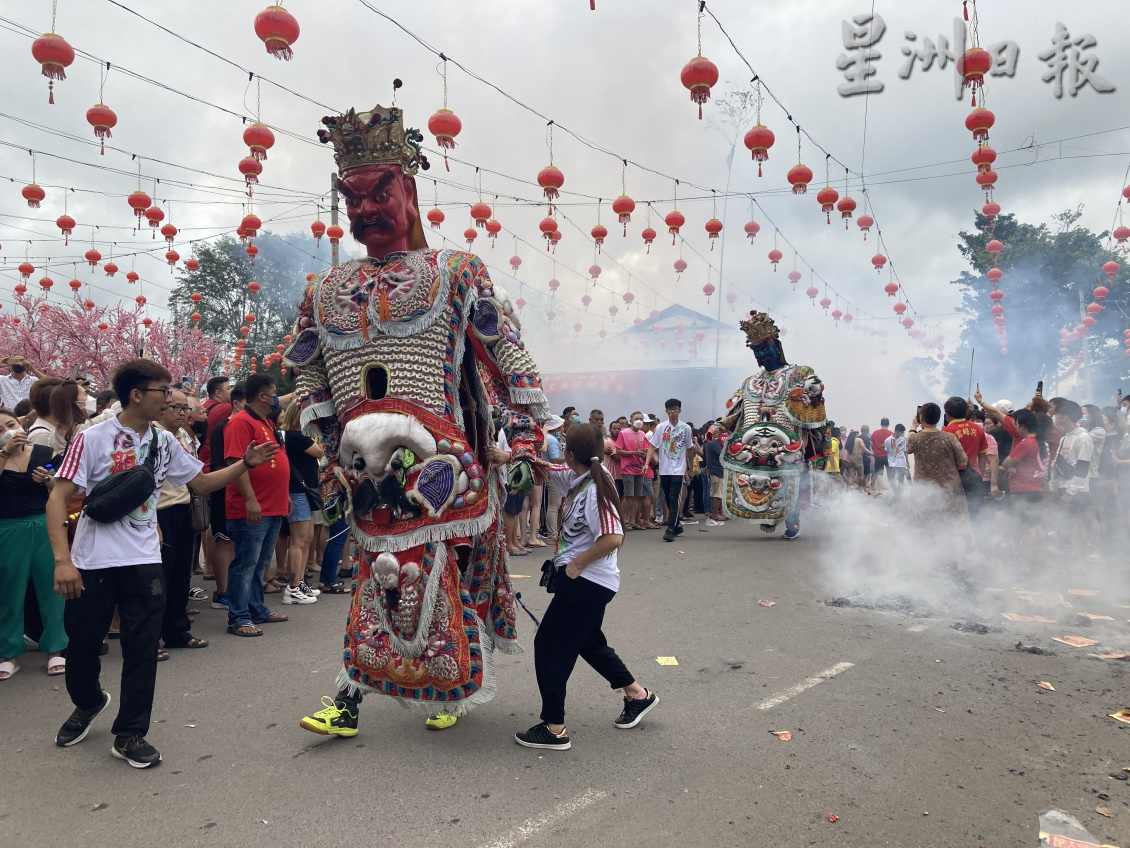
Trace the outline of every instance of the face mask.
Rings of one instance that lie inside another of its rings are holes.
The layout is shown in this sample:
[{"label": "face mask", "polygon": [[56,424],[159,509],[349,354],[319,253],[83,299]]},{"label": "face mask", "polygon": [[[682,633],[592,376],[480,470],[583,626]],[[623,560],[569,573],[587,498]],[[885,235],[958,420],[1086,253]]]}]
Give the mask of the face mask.
[{"label": "face mask", "polygon": [[575,415],[573,416],[572,417],[572,422],[575,423],[580,423],[580,419],[579,415]]},{"label": "face mask", "polygon": [[96,399],[93,397],[88,395],[85,402],[85,409],[88,415],[92,416],[96,414],[97,408]]},{"label": "face mask", "polygon": [[637,430],[642,428],[643,424],[643,420],[636,419],[631,422],[632,427]]},{"label": "face mask", "polygon": [[207,421],[198,421],[192,423],[191,428],[195,434],[202,437],[206,435],[207,427]]},{"label": "face mask", "polygon": [[11,370],[13,374],[22,374],[26,371],[25,366],[21,365],[12,365]]},{"label": "face mask", "polygon": [[1088,416],[1084,415],[1079,421],[1079,425],[1085,426],[1089,423],[1089,419]]},{"label": "face mask", "polygon": [[277,414],[281,408],[281,404],[277,395],[273,398],[270,410],[272,414]]}]

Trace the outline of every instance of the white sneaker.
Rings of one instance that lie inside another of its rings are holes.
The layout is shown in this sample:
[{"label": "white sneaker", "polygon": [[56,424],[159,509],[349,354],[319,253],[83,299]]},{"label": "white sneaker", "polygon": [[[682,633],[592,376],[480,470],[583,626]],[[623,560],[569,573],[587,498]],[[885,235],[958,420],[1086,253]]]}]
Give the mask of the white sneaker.
[{"label": "white sneaker", "polygon": [[723,523],[711,518],[708,518],[705,523],[707,527],[713,527],[722,526]]},{"label": "white sneaker", "polygon": [[283,591],[281,600],[284,605],[293,604],[312,604],[317,602],[317,598],[302,592],[300,587],[293,588],[288,586]]},{"label": "white sneaker", "polygon": [[321,594],[321,590],[310,587],[305,581],[301,581],[298,587],[299,590],[308,595],[315,598]]}]

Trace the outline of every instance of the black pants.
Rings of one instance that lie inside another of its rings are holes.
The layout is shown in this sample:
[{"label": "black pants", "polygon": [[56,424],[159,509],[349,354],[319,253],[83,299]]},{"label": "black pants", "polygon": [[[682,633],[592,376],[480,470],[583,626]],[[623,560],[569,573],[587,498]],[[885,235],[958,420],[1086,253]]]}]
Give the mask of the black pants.
[{"label": "black pants", "polygon": [[668,510],[668,527],[672,531],[681,524],[680,505],[680,497],[682,489],[683,475],[661,475],[660,479],[662,495]]},{"label": "black pants", "polygon": [[98,708],[102,704],[99,651],[117,605],[121,622],[120,643],[123,659],[119,710],[111,731],[118,737],[145,735],[149,731],[155,684],[158,643],[165,606],[165,593],[162,563],[147,564],[81,571],[83,591],[79,598],[65,601],[64,623],[69,639],[66,673],[67,690],[75,706],[89,710]]},{"label": "black pants", "polygon": [[537,631],[534,642],[536,676],[542,699],[541,720],[550,724],[563,724],[567,684],[578,657],[582,658],[615,689],[630,685],[635,679],[613,649],[609,646],[601,629],[606,606],[615,596],[615,592],[582,577],[570,579],[561,568],[556,585],[556,591]]},{"label": "black pants", "polygon": [[161,552],[166,592],[166,603],[161,633],[165,645],[171,647],[181,647],[192,638],[186,608],[191,581],[192,564],[195,550],[195,534],[191,531],[190,504],[180,504],[157,510],[157,517],[162,537]]}]

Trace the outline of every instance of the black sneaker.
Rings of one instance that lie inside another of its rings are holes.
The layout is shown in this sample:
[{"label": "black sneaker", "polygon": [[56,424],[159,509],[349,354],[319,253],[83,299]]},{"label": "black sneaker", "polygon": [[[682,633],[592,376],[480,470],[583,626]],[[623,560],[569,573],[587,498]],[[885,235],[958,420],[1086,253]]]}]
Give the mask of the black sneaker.
[{"label": "black sneaker", "polygon": [[56,744],[61,747],[70,747],[80,742],[87,736],[91,722],[111,703],[111,695],[103,689],[103,703],[94,710],[75,709],[59,730],[55,739]]},{"label": "black sneaker", "polygon": [[618,729],[629,729],[638,725],[645,715],[659,703],[658,695],[646,689],[647,697],[642,699],[634,699],[625,697],[623,710],[619,717],[613,722]]},{"label": "black sneaker", "polygon": [[229,602],[227,593],[225,592],[213,591],[210,607],[214,609],[228,609]]},{"label": "black sneaker", "polygon": [[683,535],[684,529],[682,525],[677,525],[674,529],[674,533],[675,537]]},{"label": "black sneaker", "polygon": [[571,741],[565,728],[560,735],[552,733],[544,722],[524,732],[515,733],[515,741],[524,747],[551,750],[567,750],[571,748]]},{"label": "black sneaker", "polygon": [[669,543],[674,541],[675,535],[673,531],[669,527],[665,532],[663,536],[663,541]]},{"label": "black sneaker", "polygon": [[111,749],[111,754],[116,758],[125,760],[134,768],[146,768],[158,764],[161,760],[161,756],[157,750],[147,742],[143,736],[132,736],[128,737],[117,737]]}]

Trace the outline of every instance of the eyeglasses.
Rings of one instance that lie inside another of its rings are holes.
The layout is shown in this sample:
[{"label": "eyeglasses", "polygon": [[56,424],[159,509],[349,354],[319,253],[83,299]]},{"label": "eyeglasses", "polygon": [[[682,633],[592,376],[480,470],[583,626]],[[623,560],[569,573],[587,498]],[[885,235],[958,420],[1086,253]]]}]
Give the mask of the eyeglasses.
[{"label": "eyeglasses", "polygon": [[187,405],[171,405],[170,408],[175,411],[180,412],[188,412],[191,408]]},{"label": "eyeglasses", "polygon": [[161,388],[146,388],[144,389],[138,389],[138,391],[145,392],[160,392],[164,395],[165,399],[169,399],[172,394],[172,388],[159,389]]}]

